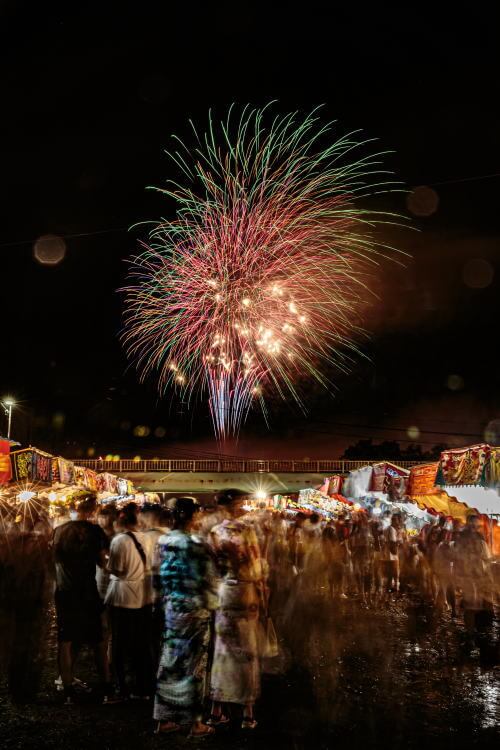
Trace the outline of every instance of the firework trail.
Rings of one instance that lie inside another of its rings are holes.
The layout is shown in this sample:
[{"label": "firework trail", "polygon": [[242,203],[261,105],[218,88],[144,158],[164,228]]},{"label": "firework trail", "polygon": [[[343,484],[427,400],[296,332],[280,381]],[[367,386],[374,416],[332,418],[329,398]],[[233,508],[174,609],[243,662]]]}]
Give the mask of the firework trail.
[{"label": "firework trail", "polygon": [[302,118],[295,113],[272,118],[268,107],[257,111],[246,106],[238,117],[232,107],[226,120],[217,124],[210,118],[207,132],[199,135],[193,125],[194,144],[191,148],[176,138],[177,149],[169,154],[182,172],[183,183],[169,181],[161,192],[176,201],[176,220],[155,223],[140,254],[131,262],[130,283],[125,292],[125,322],[123,340],[129,356],[137,365],[143,378],[156,372],[161,393],[171,386],[177,391],[207,395],[216,434],[221,439],[237,433],[255,399],[265,410],[264,397],[270,392],[302,402],[296,384],[311,377],[328,388],[331,384],[325,374],[333,365],[345,370],[356,347],[360,306],[367,295],[366,281],[369,268],[389,248],[374,241],[375,226],[396,217],[360,208],[359,199],[392,187],[381,165],[382,154],[362,155],[353,161],[353,153],[362,152],[366,144],[351,133],[331,142],[331,124],[321,126],[316,111]]}]

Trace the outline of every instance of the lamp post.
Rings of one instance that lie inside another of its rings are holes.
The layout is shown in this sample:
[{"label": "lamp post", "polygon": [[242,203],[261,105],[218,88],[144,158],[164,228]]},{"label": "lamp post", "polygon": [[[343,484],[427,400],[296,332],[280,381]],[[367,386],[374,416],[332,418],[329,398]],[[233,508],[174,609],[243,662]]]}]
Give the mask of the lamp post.
[{"label": "lamp post", "polygon": [[10,398],[6,398],[3,402],[4,409],[8,420],[7,437],[8,441],[10,439],[11,433],[12,413],[12,409],[15,404],[14,400]]}]

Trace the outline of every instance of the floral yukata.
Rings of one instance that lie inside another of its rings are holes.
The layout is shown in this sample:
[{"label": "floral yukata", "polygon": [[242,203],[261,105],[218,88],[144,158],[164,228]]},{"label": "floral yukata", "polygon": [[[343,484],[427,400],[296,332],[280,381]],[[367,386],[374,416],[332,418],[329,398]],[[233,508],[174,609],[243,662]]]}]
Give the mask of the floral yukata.
[{"label": "floral yukata", "polygon": [[165,614],[165,626],[162,651],[160,660],[154,710],[154,718],[159,721],[170,721],[182,724],[190,724],[201,717],[203,700],[206,694],[212,614],[218,603],[215,569],[209,551],[198,538],[179,530],[173,530],[158,539],[158,555],[159,573],[155,582],[164,604]]},{"label": "floral yukata", "polygon": [[220,602],[215,621],[215,642],[210,687],[210,695],[213,700],[224,703],[253,704],[259,695],[260,685],[260,671],[258,641],[259,613],[264,595],[264,565],[254,528],[244,520],[225,520],[211,530],[210,539],[224,577],[219,590]]}]

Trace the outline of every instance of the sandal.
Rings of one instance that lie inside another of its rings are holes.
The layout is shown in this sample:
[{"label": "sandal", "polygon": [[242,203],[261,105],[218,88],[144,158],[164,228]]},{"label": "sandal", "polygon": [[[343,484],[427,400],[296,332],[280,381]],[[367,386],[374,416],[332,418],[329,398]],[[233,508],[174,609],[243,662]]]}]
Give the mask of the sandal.
[{"label": "sandal", "polygon": [[199,729],[195,731],[191,730],[188,736],[188,739],[203,739],[209,736],[213,736],[215,733],[215,728],[207,724],[201,724]]},{"label": "sandal", "polygon": [[217,716],[213,714],[209,718],[206,723],[207,726],[215,727],[229,724],[231,719],[223,714]]},{"label": "sandal", "polygon": [[254,730],[257,726],[258,722],[253,718],[245,717],[243,717],[243,722],[242,720],[241,728],[247,730]]},{"label": "sandal", "polygon": [[158,721],[154,734],[170,734],[176,732],[180,730],[180,725],[173,722],[164,722]]}]

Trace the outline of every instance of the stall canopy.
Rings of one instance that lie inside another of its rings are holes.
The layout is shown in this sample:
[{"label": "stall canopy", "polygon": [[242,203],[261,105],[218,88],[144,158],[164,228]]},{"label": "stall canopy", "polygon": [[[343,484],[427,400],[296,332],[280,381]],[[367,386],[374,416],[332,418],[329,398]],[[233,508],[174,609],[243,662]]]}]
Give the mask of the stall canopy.
[{"label": "stall canopy", "polygon": [[458,485],[452,486],[446,485],[442,488],[448,495],[453,496],[461,503],[466,503],[469,508],[477,509],[480,514],[493,515],[500,515],[500,499],[496,490],[479,486],[462,486]]}]

